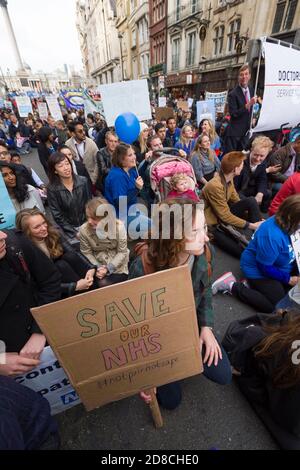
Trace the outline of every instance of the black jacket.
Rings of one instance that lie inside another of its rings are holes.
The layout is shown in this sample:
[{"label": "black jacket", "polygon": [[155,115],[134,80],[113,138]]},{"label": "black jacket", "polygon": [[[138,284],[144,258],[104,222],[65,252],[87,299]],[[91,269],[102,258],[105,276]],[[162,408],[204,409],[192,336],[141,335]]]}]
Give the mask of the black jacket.
[{"label": "black jacket", "polygon": [[[244,137],[250,128],[252,107],[250,112],[245,108],[246,102],[245,96],[241,87],[238,84],[229,94],[228,99],[228,103],[229,111],[231,118],[230,122],[226,131],[226,137]],[[250,95],[251,99],[254,95],[254,89],[251,87],[249,87]]]},{"label": "black jacket", "polygon": [[15,126],[15,125],[11,123],[9,127],[9,135],[11,139],[15,139],[17,133],[20,133],[21,137],[30,137],[26,134],[28,134],[26,127],[22,122],[18,122],[18,126]]},{"label": "black jacket", "polygon": [[[29,339],[33,333],[40,333],[39,327],[34,320],[30,312],[30,308],[54,302],[60,299],[60,293],[61,289],[60,284],[61,279],[59,273],[52,262],[22,234],[8,231],[7,248],[7,254],[0,262],[0,339],[5,342],[7,352],[19,352]],[[25,263],[21,264],[24,258]]]},{"label": "black jacket", "polygon": [[79,227],[86,221],[85,210],[86,203],[92,198],[91,192],[86,178],[78,175],[74,175],[74,185],[72,193],[71,193],[60,183],[49,185],[47,194],[49,207],[56,223],[68,237],[73,238],[76,236]]},{"label": "black jacket", "polygon": [[250,164],[250,156],[244,161],[244,167],[240,175],[234,178],[234,184],[236,189],[238,193],[242,193],[252,188],[256,193],[268,194],[268,180],[266,171],[267,165],[266,161],[258,166],[254,172],[251,171]]},{"label": "black jacket", "polygon": [[[38,154],[40,162],[44,169],[47,175],[48,171],[48,160],[51,154],[51,150],[43,143],[39,143],[38,146]],[[52,144],[56,152],[57,148],[57,144],[55,142]]]}]

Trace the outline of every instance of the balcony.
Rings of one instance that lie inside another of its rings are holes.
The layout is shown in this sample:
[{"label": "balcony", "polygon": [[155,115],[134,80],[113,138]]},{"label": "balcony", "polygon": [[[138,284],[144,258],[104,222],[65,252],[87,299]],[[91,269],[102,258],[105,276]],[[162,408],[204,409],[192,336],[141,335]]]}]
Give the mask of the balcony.
[{"label": "balcony", "polygon": [[176,23],[180,22],[201,12],[202,8],[203,0],[193,0],[195,1],[190,1],[188,5],[183,5],[175,9],[168,17],[168,26],[170,26]]}]

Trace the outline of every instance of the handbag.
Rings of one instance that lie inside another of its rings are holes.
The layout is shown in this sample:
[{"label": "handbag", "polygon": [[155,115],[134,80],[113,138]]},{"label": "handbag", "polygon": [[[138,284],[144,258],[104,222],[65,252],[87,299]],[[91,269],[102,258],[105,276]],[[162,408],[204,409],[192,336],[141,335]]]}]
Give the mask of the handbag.
[{"label": "handbag", "polygon": [[224,233],[229,236],[238,243],[239,246],[244,249],[249,245],[250,241],[251,240],[248,240],[246,236],[237,229],[231,225],[222,223],[219,223],[216,228],[218,230]]}]

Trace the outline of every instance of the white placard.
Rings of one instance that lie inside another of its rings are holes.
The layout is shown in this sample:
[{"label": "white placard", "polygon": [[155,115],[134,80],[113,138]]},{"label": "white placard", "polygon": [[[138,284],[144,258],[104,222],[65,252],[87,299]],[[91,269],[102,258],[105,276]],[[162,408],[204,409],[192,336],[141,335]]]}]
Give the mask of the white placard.
[{"label": "white placard", "polygon": [[258,123],[255,128],[255,132],[261,132],[280,128],[282,124],[288,123],[292,126],[296,126],[300,121],[300,51],[295,49],[272,43],[264,42],[263,47],[265,58],[265,87],[262,107]]},{"label": "white placard", "polygon": [[193,98],[188,98],[188,105],[189,109],[192,109],[192,107],[194,100]]},{"label": "white placard", "polygon": [[35,369],[24,375],[16,377],[15,381],[35,391],[48,400],[51,407],[51,414],[54,415],[62,412],[80,403],[80,399],[69,381],[69,380],[50,347],[46,347],[43,352],[40,358],[41,364]]},{"label": "white placard", "polygon": [[165,97],[159,97],[158,102],[158,107],[166,107],[167,102],[167,98]]},{"label": "white placard", "polygon": [[29,113],[33,113],[31,101],[29,97],[27,96],[19,96],[15,98],[16,100],[17,105],[19,114],[20,117],[27,118]]},{"label": "white placard", "polygon": [[46,103],[42,102],[40,103],[39,101],[38,105],[38,109],[39,115],[41,120],[47,120],[48,118],[48,108]]},{"label": "white placard", "polygon": [[292,243],[294,251],[296,256],[296,261],[298,266],[299,274],[300,272],[300,230],[298,230],[295,234],[291,236]]},{"label": "white placard", "polygon": [[46,99],[49,109],[51,115],[56,121],[63,120],[63,118],[61,110],[56,97],[54,96],[47,96]]},{"label": "white placard", "polygon": [[205,96],[206,98],[206,100],[211,100],[215,102],[215,105],[216,113],[224,113],[227,100],[228,92],[226,91],[224,92],[216,93],[206,92]]},{"label": "white placard", "polygon": [[135,114],[140,121],[148,120],[152,119],[152,117],[147,80],[137,80],[131,81],[103,85],[99,86],[101,97],[103,104],[106,120],[108,126],[114,126],[117,117],[122,114],[128,112]]},{"label": "white placard", "polygon": [[211,120],[214,124],[215,122],[215,114],[216,116],[215,109],[215,105],[214,101],[198,101],[197,104],[197,119],[198,127],[202,120],[207,119]]}]

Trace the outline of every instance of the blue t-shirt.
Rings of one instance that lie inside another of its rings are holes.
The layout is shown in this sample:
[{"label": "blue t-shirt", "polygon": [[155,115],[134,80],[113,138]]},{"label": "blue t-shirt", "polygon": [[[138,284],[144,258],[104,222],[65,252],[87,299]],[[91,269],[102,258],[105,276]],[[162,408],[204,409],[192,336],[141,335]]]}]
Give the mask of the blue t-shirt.
[{"label": "blue t-shirt", "polygon": [[215,151],[220,149],[221,147],[221,141],[219,136],[217,136],[213,143],[211,145],[211,149],[215,150]]},{"label": "blue t-shirt", "polygon": [[272,266],[284,273],[290,274],[292,270],[293,264],[296,258],[289,235],[280,228],[277,224],[274,216],[263,223],[255,233],[248,246],[243,253],[241,259],[241,268],[245,276],[249,279],[262,279],[266,278],[259,269],[258,263],[265,266]]},{"label": "blue t-shirt", "polygon": [[190,156],[194,149],[196,142],[194,139],[190,141],[188,145],[186,144],[182,144],[181,142],[177,142],[175,146],[176,149],[180,149],[185,151],[188,156]]},{"label": "blue t-shirt", "polygon": [[105,197],[109,203],[113,205],[116,209],[117,213],[117,217],[119,217],[119,210],[120,198],[127,197],[127,214],[129,209],[132,205],[137,203],[137,197],[138,191],[136,187],[136,179],[139,177],[135,168],[130,169],[128,174],[125,170],[118,167],[113,167],[110,171],[105,181]]}]

